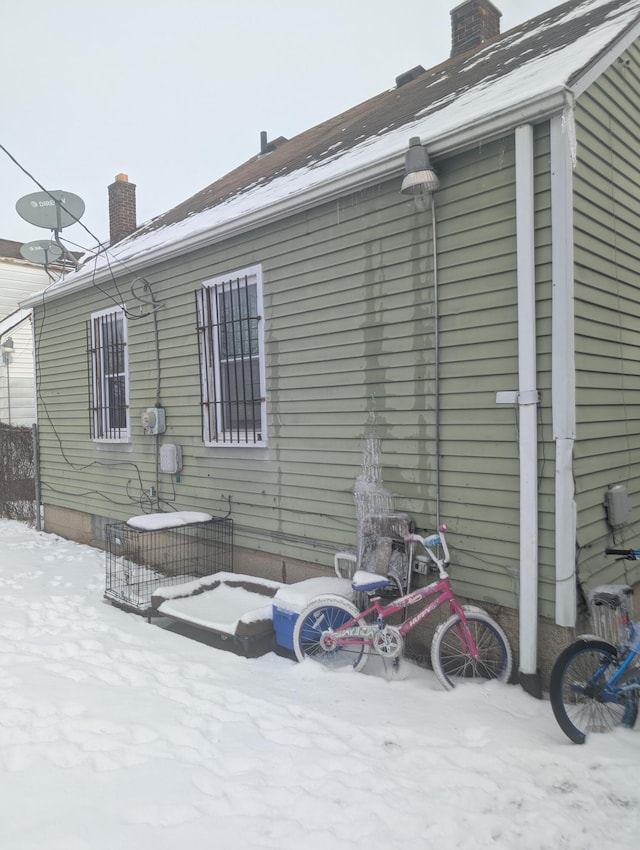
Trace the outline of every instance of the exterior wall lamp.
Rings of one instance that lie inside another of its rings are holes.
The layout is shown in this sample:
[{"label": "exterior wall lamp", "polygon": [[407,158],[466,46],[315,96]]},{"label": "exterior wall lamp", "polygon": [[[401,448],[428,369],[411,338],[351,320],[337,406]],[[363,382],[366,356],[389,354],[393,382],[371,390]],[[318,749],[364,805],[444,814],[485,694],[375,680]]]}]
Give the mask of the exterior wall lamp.
[{"label": "exterior wall lamp", "polygon": [[13,355],[15,350],[13,341],[11,337],[7,337],[2,343],[1,347],[3,363],[8,364],[11,355]]},{"label": "exterior wall lamp", "polygon": [[422,144],[419,137],[412,137],[409,141],[409,147],[405,156],[405,175],[400,190],[402,194],[414,196],[422,196],[428,192],[432,192],[438,189],[440,185],[440,181],[430,162],[426,148]]}]

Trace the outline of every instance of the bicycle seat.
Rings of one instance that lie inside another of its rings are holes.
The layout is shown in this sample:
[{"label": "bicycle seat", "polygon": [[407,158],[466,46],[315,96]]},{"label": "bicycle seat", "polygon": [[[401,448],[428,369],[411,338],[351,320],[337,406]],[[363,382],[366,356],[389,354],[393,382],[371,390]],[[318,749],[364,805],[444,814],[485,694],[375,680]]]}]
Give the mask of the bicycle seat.
[{"label": "bicycle seat", "polygon": [[601,585],[592,589],[589,594],[589,601],[592,606],[604,606],[615,610],[621,606],[625,600],[633,594],[632,588],[627,585]]},{"label": "bicycle seat", "polygon": [[352,587],[355,592],[366,592],[376,590],[380,588],[385,587],[391,584],[390,580],[386,577],[362,570],[359,570],[354,573],[352,580]]}]

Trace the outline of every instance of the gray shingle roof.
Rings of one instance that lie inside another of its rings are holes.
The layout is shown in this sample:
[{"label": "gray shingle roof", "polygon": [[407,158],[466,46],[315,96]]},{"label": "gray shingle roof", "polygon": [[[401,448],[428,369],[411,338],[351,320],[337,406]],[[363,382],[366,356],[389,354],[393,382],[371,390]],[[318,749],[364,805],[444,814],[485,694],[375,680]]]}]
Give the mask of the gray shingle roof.
[{"label": "gray shingle roof", "polygon": [[20,249],[23,243],[4,239],[0,239],[0,259],[23,259],[20,253]]},{"label": "gray shingle roof", "polygon": [[[450,59],[426,71],[403,85],[384,92],[288,140],[279,139],[276,148],[266,156],[257,155],[180,204],[138,229],[131,240],[156,229],[179,222],[259,185],[265,185],[304,166],[320,164],[338,151],[345,152],[366,139],[414,122],[419,116],[436,113],[479,84],[490,84],[532,60],[560,50],[594,28],[604,25],[610,16],[629,6],[629,0],[612,0],[595,5],[589,0],[571,0],[503,34],[474,50]],[[567,86],[599,58],[600,52],[596,55],[586,55],[584,66],[575,70],[566,81]]]}]

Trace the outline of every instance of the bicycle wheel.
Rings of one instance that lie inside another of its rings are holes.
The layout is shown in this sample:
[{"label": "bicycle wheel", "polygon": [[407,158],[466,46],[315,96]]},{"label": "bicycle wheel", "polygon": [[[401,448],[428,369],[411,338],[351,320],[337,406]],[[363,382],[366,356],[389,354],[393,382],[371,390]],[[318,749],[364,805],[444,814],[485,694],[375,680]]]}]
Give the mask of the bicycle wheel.
[{"label": "bicycle wheel", "polygon": [[436,628],[431,648],[431,665],[438,679],[445,689],[451,689],[462,680],[470,678],[495,679],[506,682],[510,678],[512,667],[512,654],[509,642],[501,627],[485,612],[479,609],[464,606],[466,621],[479,653],[478,659],[474,659],[469,650],[459,615],[454,614]]},{"label": "bicycle wheel", "polygon": [[363,669],[368,657],[367,647],[364,642],[350,646],[335,646],[331,640],[332,632],[357,616],[360,611],[351,603],[340,596],[324,596],[313,599],[299,615],[293,631],[293,646],[298,661],[303,661],[306,657],[310,657],[328,667],[333,669],[350,666],[357,671]]},{"label": "bicycle wheel", "polygon": [[589,732],[607,732],[623,724],[631,727],[635,722],[638,712],[638,697],[622,697],[618,700],[602,697],[602,690],[618,666],[618,653],[614,646],[602,640],[587,637],[578,640],[565,649],[557,658],[552,669],[550,680],[550,700],[554,715],[562,731],[575,743],[583,744]]}]

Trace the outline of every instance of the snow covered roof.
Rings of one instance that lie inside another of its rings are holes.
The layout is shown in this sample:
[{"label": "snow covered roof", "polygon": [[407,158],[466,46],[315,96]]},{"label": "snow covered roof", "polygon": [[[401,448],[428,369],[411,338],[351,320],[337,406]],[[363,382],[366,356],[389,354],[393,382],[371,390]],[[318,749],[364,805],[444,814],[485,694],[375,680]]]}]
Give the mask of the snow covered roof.
[{"label": "snow covered roof", "polygon": [[133,271],[249,229],[400,173],[410,136],[420,136],[432,155],[451,153],[482,139],[494,137],[521,123],[534,122],[564,109],[568,95],[578,96],[640,33],[640,0],[571,0],[469,51],[455,57],[288,140],[279,139],[273,151],[264,156],[256,156],[179,205],[138,228],[133,234],[109,249],[110,260],[100,256],[47,291],[49,298],[112,275],[114,257]]}]

